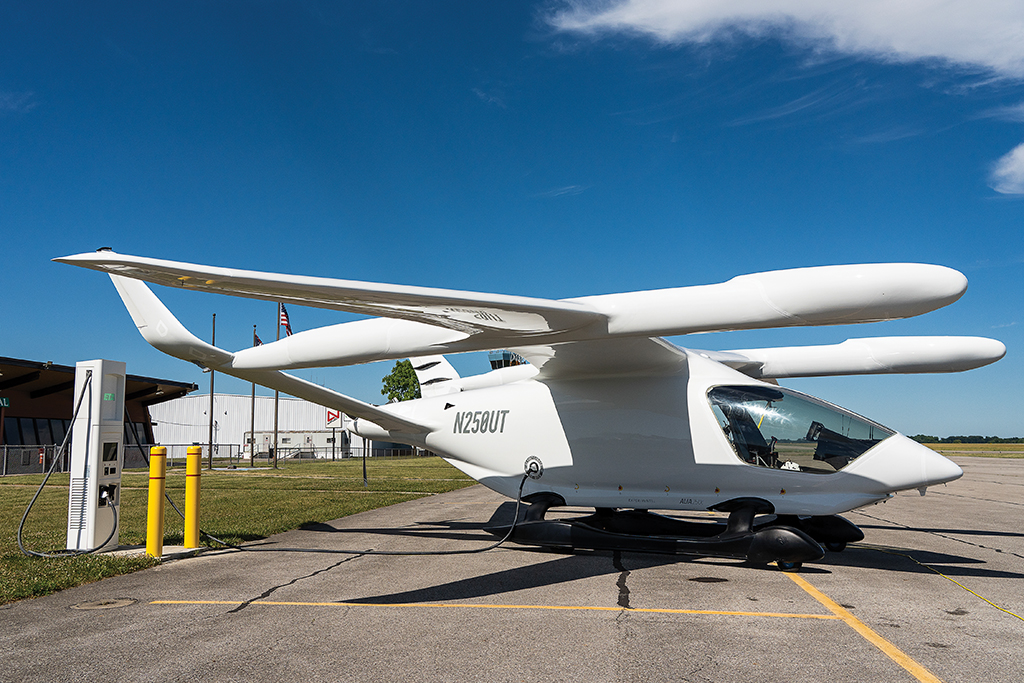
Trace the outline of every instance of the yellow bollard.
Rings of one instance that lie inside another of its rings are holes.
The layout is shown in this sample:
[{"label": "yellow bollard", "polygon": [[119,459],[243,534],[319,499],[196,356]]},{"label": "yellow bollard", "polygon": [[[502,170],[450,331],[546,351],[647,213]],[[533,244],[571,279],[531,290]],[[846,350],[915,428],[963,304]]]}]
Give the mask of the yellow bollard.
[{"label": "yellow bollard", "polygon": [[189,446],[187,450],[185,490],[185,507],[184,548],[199,548],[199,517],[202,446]]},{"label": "yellow bollard", "polygon": [[166,477],[166,457],[167,451],[165,447],[153,446],[150,453],[150,466],[146,542],[146,554],[153,557],[160,558],[163,554],[165,481]]}]

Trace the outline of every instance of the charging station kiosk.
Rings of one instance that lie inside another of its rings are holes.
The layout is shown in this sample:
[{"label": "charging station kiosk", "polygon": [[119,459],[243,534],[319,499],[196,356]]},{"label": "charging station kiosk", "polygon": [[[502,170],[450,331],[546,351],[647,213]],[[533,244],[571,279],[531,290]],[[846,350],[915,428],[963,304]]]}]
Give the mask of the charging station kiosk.
[{"label": "charging station kiosk", "polygon": [[[72,427],[69,503],[68,507],[67,550],[92,550],[103,544],[103,549],[115,549],[119,544],[120,483],[123,460],[123,423],[126,366],[124,362],[106,360],[78,361],[76,368],[74,397],[77,404],[84,388],[86,392]],[[86,386],[91,371],[91,379]]]}]

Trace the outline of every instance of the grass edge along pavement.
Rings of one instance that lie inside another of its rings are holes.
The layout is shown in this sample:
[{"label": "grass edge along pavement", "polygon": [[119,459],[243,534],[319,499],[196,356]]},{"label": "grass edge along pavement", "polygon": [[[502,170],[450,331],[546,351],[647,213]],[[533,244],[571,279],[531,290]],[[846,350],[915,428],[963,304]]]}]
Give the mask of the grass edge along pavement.
[{"label": "grass edge along pavement", "polygon": [[925,443],[921,444],[947,457],[961,457],[1014,458],[1019,459],[1024,458],[1024,443]]},{"label": "grass edge along pavement", "polygon": [[[284,464],[281,469],[229,470],[202,471],[201,526],[205,531],[232,544],[251,541],[296,528],[472,485],[474,481],[437,457],[370,459],[368,488],[363,485],[361,460],[300,462]],[[0,604],[40,596],[93,581],[158,565],[158,559],[143,556],[123,557],[99,554],[57,559],[29,557],[19,551],[16,540],[18,523],[43,478],[42,474],[0,477]],[[25,522],[24,542],[28,549],[44,552],[61,551],[66,545],[68,474],[54,474]],[[120,527],[120,545],[144,545],[148,494],[148,471],[126,471],[122,477]],[[165,545],[182,544],[184,523],[170,505],[165,505]],[[184,505],[184,467],[167,470],[167,492],[180,509]],[[218,545],[203,539],[203,545]]]}]

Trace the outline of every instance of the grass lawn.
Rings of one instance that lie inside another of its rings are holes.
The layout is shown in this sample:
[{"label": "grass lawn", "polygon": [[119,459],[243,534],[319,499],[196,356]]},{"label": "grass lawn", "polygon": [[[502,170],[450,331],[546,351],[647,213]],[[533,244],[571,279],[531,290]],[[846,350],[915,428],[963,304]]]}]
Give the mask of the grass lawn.
[{"label": "grass lawn", "polygon": [[[368,465],[369,488],[363,488],[362,460],[287,462],[277,470],[263,467],[254,470],[202,471],[200,527],[206,532],[231,543],[254,540],[311,523],[315,523],[471,485],[474,481],[435,456],[418,458],[370,459]],[[0,604],[35,596],[159,564],[154,558],[139,557],[125,558],[97,555],[60,559],[47,559],[25,556],[18,548],[16,538],[18,523],[44,475],[13,475],[0,478]],[[28,517],[23,538],[27,548],[41,552],[59,552],[66,544],[68,474],[54,474]],[[120,518],[120,545],[144,545],[148,494],[148,471],[126,471],[122,478]],[[183,522],[170,505],[165,505],[165,545],[180,545],[183,541]],[[171,499],[182,509],[184,500],[184,467],[168,469],[166,484]]]},{"label": "grass lawn", "polygon": [[923,444],[945,456],[974,456],[1000,458],[1024,458],[1024,444],[967,444],[945,443],[930,443]]}]

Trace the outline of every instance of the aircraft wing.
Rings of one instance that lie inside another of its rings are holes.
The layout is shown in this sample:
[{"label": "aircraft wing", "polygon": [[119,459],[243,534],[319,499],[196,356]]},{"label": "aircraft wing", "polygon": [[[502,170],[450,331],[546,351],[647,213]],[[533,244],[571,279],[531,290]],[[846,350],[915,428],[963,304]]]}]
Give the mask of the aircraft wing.
[{"label": "aircraft wing", "polygon": [[423,287],[361,282],[319,277],[278,274],[177,262],[122,254],[106,250],[54,259],[59,262],[71,264],[181,289],[187,289],[414,321],[457,331],[467,335],[505,333],[518,337],[562,333],[604,321],[604,316],[585,304],[507,295],[478,293]]},{"label": "aircraft wing", "polygon": [[[861,264],[793,269],[739,276],[724,283],[556,300],[257,272],[176,262],[121,254],[106,250],[54,259],[62,262],[169,286],[381,316],[432,327],[400,335],[365,325],[358,338],[381,352],[373,353],[364,348],[358,362],[422,355],[625,337],[653,337],[716,331],[862,323],[915,316],[952,303],[964,293],[967,283],[963,275],[946,267],[921,264]],[[422,340],[423,349],[403,347],[400,353],[389,353],[389,343],[400,336]],[[345,355],[331,351],[330,364],[347,364]],[[304,355],[307,366],[317,361],[317,352]],[[457,336],[439,334],[437,328],[449,330]],[[260,355],[271,356],[269,348]]]},{"label": "aircraft wing", "polygon": [[967,290],[967,280],[960,272],[942,266],[907,263],[807,267],[742,275],[718,284],[584,297],[562,300],[586,305],[608,317],[608,335],[628,335],[664,336],[721,331],[864,323],[913,317],[953,303]]},{"label": "aircraft wing", "polygon": [[1005,345],[995,340],[977,337],[880,337],[852,339],[833,345],[752,349],[725,351],[694,351],[704,356],[730,366],[754,378],[773,379],[846,375],[959,372],[987,365],[1001,359],[1006,353]]},{"label": "aircraft wing", "polygon": [[[744,329],[859,323],[902,318],[927,312],[956,301],[967,288],[964,275],[945,267],[917,264],[876,264],[804,268],[740,276],[719,284],[554,300],[258,272],[181,263],[119,254],[106,250],[54,259],[108,273],[145,340],[167,354],[364,418],[393,433],[424,434],[434,428],[403,416],[401,410],[371,405],[281,372],[288,368],[332,366],[509,347],[527,358],[543,377],[579,377],[672,374],[686,367],[687,352],[660,338],[664,335]],[[833,346],[756,349],[700,353],[755,377],[772,378],[893,372],[953,372],[997,361],[1006,352],[1002,343],[980,338],[931,337],[855,339]],[[203,342],[187,331],[141,280],[170,286],[382,316],[302,332],[268,344],[232,353]]]}]

